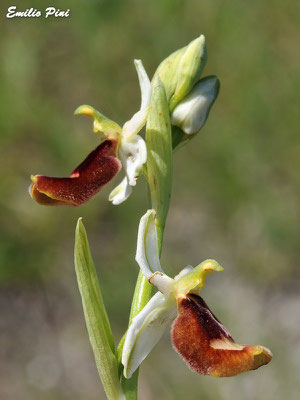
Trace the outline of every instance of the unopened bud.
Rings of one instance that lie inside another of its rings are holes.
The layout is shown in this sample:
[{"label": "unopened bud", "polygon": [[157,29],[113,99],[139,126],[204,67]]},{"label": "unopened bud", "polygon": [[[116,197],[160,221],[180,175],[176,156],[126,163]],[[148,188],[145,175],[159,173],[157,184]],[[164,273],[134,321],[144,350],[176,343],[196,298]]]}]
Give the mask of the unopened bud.
[{"label": "unopened bud", "polygon": [[182,100],[178,104],[175,108],[171,116],[171,124],[181,128],[183,132],[189,135],[198,133],[205,123],[208,117],[211,108],[218,95],[220,86],[219,79],[215,76],[209,76],[202,79],[197,83],[189,94]]},{"label": "unopened bud", "polygon": [[168,103],[173,94],[174,94],[178,79],[177,72],[180,62],[186,51],[188,46],[186,46],[178,50],[173,53],[160,63],[156,71],[153,81],[154,81],[157,75],[158,75],[164,86]]},{"label": "unopened bud", "polygon": [[187,47],[178,65],[178,68],[176,74],[177,82],[174,93],[171,98],[169,104],[170,111],[172,112],[177,104],[190,92],[194,85],[200,78],[207,59],[207,55],[204,35],[200,35],[197,39],[193,40]]}]

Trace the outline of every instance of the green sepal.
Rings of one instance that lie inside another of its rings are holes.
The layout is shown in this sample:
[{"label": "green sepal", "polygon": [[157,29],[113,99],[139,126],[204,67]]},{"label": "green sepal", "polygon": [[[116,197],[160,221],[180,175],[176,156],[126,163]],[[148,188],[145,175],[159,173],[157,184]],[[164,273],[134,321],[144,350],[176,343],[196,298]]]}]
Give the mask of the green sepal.
[{"label": "green sepal", "polygon": [[119,400],[125,398],[119,381],[118,366],[115,354],[115,349],[113,337],[108,317],[105,308],[95,267],[91,255],[86,232],[81,218],[79,218],[76,228],[75,237],[75,267],[78,285],[81,296],[85,319],[91,345],[94,354],[96,365],[108,399]]},{"label": "green sepal", "polygon": [[152,208],[156,210],[156,222],[158,231],[159,243],[162,237],[169,206],[172,184],[172,142],[170,118],[168,105],[165,90],[158,74],[152,84],[152,92],[150,106],[150,110],[147,121],[146,130],[147,160],[147,176],[150,192]]}]

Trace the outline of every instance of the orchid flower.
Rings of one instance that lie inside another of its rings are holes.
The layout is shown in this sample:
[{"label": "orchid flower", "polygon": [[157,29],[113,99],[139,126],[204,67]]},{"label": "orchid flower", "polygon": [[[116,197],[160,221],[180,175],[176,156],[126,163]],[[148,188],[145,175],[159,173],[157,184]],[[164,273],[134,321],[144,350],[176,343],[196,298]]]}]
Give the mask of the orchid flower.
[{"label": "orchid flower", "polygon": [[127,332],[122,354],[122,363],[124,367],[124,376],[129,379],[134,372],[159,340],[165,330],[173,324],[171,330],[171,337],[174,348],[183,358],[191,369],[200,374],[221,377],[233,376],[247,371],[256,369],[270,362],[272,355],[267,348],[257,345],[244,345],[236,344],[228,331],[214,315],[199,294],[205,284],[206,274],[224,270],[215,260],[206,260],[194,268],[190,266],[186,267],[173,279],[165,274],[160,264],[158,248],[158,240],[155,221],[155,210],[148,210],[146,214],[142,217],[139,226],[136,259],[143,274],[158,290],[144,308],[132,321]]},{"label": "orchid flower", "polygon": [[147,151],[144,139],[138,134],[145,124],[148,116],[151,93],[151,84],[146,72],[140,60],[134,60],[135,65],[138,75],[141,92],[141,106],[139,111],[128,121],[122,127],[90,106],[85,105],[81,106],[75,111],[75,115],[82,114],[93,118],[93,130],[105,138],[68,177],[58,178],[36,175],[31,177],[33,183],[30,187],[30,193],[33,199],[44,205],[69,205],[78,206],[86,202],[92,197],[120,171],[122,165],[125,171],[125,177],[117,187],[111,192],[109,199],[114,204],[120,204],[128,198],[132,191],[132,187],[136,185],[136,179],[141,173],[143,165],[147,158]]}]

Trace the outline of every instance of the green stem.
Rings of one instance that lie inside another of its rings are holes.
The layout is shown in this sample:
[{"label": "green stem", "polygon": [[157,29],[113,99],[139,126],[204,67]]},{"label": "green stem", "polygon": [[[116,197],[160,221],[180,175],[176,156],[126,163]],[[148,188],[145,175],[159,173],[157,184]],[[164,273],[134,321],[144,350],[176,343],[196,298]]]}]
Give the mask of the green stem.
[{"label": "green stem", "polygon": [[150,299],[152,295],[152,286],[144,276],[140,270],[137,280],[133,298],[131,308],[129,320],[129,324],[133,318],[141,311],[148,302]]},{"label": "green stem", "polygon": [[123,391],[125,395],[126,400],[137,400],[138,384],[139,369],[137,369],[129,380],[123,377],[121,384]]},{"label": "green stem", "polygon": [[[168,103],[166,96],[164,87],[158,76],[153,81],[150,112],[148,116],[146,130],[147,158],[147,178],[150,196],[149,202],[150,208],[154,208],[157,214],[156,219],[158,235],[158,242],[159,254],[161,254],[164,228],[168,212],[171,193],[172,179],[172,144],[171,127]],[[152,294],[152,286],[140,271],[138,277],[132,302],[129,320],[129,325],[134,317],[141,311],[151,298]],[[121,383],[125,396],[127,400],[137,400],[138,373],[138,369],[129,380],[122,376]],[[123,348],[124,339],[122,339],[117,350],[117,359],[119,359]]]}]

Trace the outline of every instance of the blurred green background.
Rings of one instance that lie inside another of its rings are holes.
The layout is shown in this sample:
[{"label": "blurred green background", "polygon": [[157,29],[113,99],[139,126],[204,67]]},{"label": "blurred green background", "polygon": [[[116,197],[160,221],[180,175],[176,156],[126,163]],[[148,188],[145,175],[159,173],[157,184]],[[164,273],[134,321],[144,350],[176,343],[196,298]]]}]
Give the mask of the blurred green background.
[{"label": "blurred green background", "polygon": [[172,275],[188,264],[195,265],[206,258],[216,258],[225,268],[225,272],[209,279],[202,295],[239,343],[264,344],[272,349],[275,358],[268,367],[233,378],[220,379],[198,376],[190,371],[172,349],[168,333],[144,363],[140,375],[140,399],[258,400],[297,399],[299,394],[300,353],[299,268],[300,205],[299,200],[300,166],[299,113],[300,76],[299,72],[300,2],[293,0],[200,0],[146,0],[35,1],[14,1],[19,8],[56,6],[71,9],[71,17],[64,19],[5,19],[8,2],[0,5],[0,176],[0,217],[0,398],[7,400],[91,400],[104,398],[89,345],[73,265],[73,238],[76,219],[82,215],[87,229],[105,300],[117,341],[126,328],[130,302],[138,269],[134,259],[138,220],[147,207],[146,184],[141,181],[128,201],[116,208],[106,200],[116,180],[87,204],[79,208],[49,208],[36,205],[27,194],[31,173],[58,176],[68,175],[99,141],[93,133],[90,119],[71,115],[80,104],[91,104],[122,125],[139,107],[140,95],[133,59],[141,58],[151,77],[161,60],[202,33],[207,37],[208,62],[203,75],[217,74],[221,81],[221,93],[202,132],[188,145],[176,152],[174,159],[174,187],[163,252],[163,266]]}]

